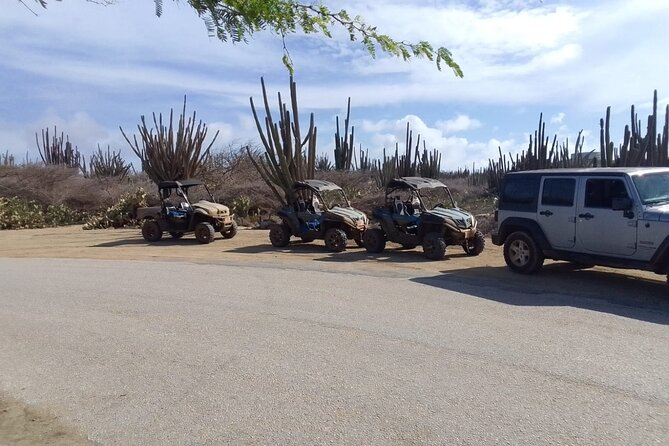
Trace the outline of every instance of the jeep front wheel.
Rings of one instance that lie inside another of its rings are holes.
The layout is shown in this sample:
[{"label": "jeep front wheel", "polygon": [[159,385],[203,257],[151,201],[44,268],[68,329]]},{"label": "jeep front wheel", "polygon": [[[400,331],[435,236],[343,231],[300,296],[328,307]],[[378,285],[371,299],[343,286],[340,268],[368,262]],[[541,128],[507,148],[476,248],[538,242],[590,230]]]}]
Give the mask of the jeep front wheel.
[{"label": "jeep front wheel", "polygon": [[484,250],[485,246],[485,240],[483,235],[480,231],[476,231],[475,236],[471,239],[465,241],[462,245],[465,253],[469,256],[476,256],[480,254]]},{"label": "jeep front wheel", "polygon": [[271,244],[275,247],[286,247],[289,243],[291,234],[288,226],[284,224],[273,224],[270,229],[269,236]]},{"label": "jeep front wheel", "polygon": [[370,253],[380,253],[384,250],[386,242],[386,238],[384,233],[381,229],[377,228],[372,228],[365,231],[362,239],[365,249]]},{"label": "jeep front wheel", "polygon": [[149,242],[156,242],[162,239],[162,231],[158,223],[154,220],[146,220],[142,227],[142,234],[144,239]]},{"label": "jeep front wheel", "polygon": [[335,252],[340,252],[345,250],[347,242],[347,237],[346,233],[342,229],[336,228],[331,228],[326,231],[325,236],[325,244],[328,249]]},{"label": "jeep front wheel", "polygon": [[446,243],[441,233],[433,232],[435,233],[428,233],[425,237],[423,241],[423,250],[426,257],[431,260],[441,260],[444,258],[446,250]]},{"label": "jeep front wheel", "polygon": [[197,241],[203,244],[208,244],[214,241],[215,235],[215,231],[213,227],[210,223],[204,222],[200,222],[202,223],[197,224],[194,231]]},{"label": "jeep front wheel", "polygon": [[522,231],[517,231],[508,236],[504,244],[503,251],[505,262],[512,271],[523,274],[529,274],[537,272],[543,266],[544,257],[543,255],[530,235]]},{"label": "jeep front wheel", "polygon": [[233,221],[230,227],[225,230],[221,230],[221,234],[224,238],[229,239],[233,238],[237,233],[238,229],[238,224],[234,221]]}]

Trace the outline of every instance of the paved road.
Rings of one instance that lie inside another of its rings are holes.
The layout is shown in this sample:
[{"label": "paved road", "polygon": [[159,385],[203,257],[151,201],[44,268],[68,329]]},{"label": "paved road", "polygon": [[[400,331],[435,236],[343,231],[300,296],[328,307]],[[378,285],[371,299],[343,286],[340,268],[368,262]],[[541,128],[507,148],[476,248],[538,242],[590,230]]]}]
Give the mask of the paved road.
[{"label": "paved road", "polygon": [[0,259],[0,389],[13,397],[49,409],[100,444],[200,444],[566,444],[603,445],[666,444],[669,433],[669,299],[649,295],[652,305],[639,308],[591,294],[582,297],[551,292],[524,294],[521,288],[500,287],[495,282],[463,282],[452,276],[412,277],[408,275],[329,273],[310,264],[310,272],[267,265],[216,265],[115,261]]}]

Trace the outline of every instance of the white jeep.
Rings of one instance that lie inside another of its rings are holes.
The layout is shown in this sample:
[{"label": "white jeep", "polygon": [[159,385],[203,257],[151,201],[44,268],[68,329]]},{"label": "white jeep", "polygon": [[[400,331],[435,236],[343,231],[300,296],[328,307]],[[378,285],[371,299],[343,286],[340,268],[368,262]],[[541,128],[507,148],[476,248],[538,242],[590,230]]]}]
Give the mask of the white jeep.
[{"label": "white jeep", "polygon": [[497,225],[492,237],[493,244],[503,245],[504,258],[510,269],[518,273],[529,274],[539,270],[545,258],[568,261],[585,266],[597,265],[646,270],[661,274],[669,274],[669,168],[592,168],[588,169],[551,169],[510,173],[504,176],[495,218]]}]

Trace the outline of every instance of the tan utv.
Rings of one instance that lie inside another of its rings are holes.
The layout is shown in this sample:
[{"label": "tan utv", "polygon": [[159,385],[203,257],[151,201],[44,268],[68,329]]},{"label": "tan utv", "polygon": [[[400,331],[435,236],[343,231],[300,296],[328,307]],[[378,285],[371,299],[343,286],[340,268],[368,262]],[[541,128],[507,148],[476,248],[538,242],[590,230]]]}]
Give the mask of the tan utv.
[{"label": "tan utv", "polygon": [[158,184],[159,194],[162,203],[158,206],[139,208],[136,215],[137,219],[142,222],[142,235],[146,241],[155,242],[161,240],[164,232],[168,232],[174,239],[180,239],[185,234],[193,231],[198,242],[206,244],[214,240],[216,232],[220,232],[224,238],[233,238],[237,232],[237,225],[227,206],[216,203],[211,193],[204,183],[195,179],[188,179],[179,181],[163,181]]}]

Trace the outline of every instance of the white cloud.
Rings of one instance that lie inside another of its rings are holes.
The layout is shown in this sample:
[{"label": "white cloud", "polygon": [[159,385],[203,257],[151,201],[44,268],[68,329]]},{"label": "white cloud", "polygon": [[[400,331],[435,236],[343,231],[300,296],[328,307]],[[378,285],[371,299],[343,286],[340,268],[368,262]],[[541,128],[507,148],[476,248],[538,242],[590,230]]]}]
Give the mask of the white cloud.
[{"label": "white cloud", "polygon": [[564,112],[560,112],[554,115],[550,118],[550,122],[554,124],[562,124],[564,120],[565,116],[565,114]]},{"label": "white cloud", "polygon": [[481,122],[468,116],[460,114],[455,118],[450,120],[442,121],[437,121],[435,125],[445,133],[452,133],[466,131],[478,128],[481,126]]}]

